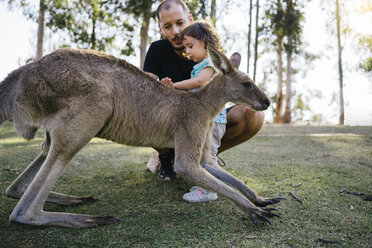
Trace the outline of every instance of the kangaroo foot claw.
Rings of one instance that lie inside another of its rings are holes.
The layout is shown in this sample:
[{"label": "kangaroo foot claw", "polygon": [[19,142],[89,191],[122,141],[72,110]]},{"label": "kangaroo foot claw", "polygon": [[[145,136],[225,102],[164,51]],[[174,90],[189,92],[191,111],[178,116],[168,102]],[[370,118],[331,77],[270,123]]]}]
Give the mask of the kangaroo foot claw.
[{"label": "kangaroo foot claw", "polygon": [[272,215],[281,219],[281,216],[275,213],[271,213]]},{"label": "kangaroo foot claw", "polygon": [[255,202],[255,205],[259,207],[265,207],[269,205],[272,205],[278,203],[282,200],[287,200],[286,198],[282,197],[276,197],[274,198],[268,199],[264,199],[257,202]]},{"label": "kangaroo foot claw", "polygon": [[271,212],[272,211],[277,211],[277,209],[273,208],[260,208],[259,207],[258,212],[256,208],[256,210],[253,211],[255,212],[251,215],[251,219],[256,226],[258,227],[258,220],[269,223],[271,225],[272,223],[270,219],[268,218],[277,217],[281,219],[281,216],[275,213]]},{"label": "kangaroo foot claw", "polygon": [[265,221],[269,223],[271,225],[272,225],[271,221],[266,217],[264,217]]},{"label": "kangaroo foot claw", "polygon": [[270,211],[279,211],[275,208],[265,208],[265,210]]},{"label": "kangaroo foot claw", "polygon": [[286,198],[282,197],[277,197],[269,200],[269,205],[275,204],[280,202],[282,200],[288,200]]},{"label": "kangaroo foot claw", "polygon": [[264,217],[267,222],[267,217],[277,217],[281,219],[281,216],[278,214],[271,212],[272,211],[279,211],[275,208],[262,208],[262,209],[264,212]]}]

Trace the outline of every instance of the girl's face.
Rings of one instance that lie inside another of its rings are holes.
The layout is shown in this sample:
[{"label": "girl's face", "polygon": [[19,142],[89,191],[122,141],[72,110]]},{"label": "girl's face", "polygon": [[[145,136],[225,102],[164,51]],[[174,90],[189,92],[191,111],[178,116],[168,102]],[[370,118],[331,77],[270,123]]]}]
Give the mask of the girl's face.
[{"label": "girl's face", "polygon": [[206,46],[203,41],[198,40],[193,37],[192,37],[185,35],[184,37],[183,44],[185,47],[185,52],[188,57],[195,62],[197,62],[197,63],[203,60],[207,57],[207,53]]}]

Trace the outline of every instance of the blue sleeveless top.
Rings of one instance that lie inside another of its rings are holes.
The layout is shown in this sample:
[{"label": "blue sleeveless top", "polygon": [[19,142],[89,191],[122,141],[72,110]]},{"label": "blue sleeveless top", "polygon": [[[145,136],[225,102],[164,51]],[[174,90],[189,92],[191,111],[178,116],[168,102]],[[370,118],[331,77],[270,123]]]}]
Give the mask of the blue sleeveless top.
[{"label": "blue sleeveless top", "polygon": [[[211,62],[209,57],[208,57],[197,64],[193,66],[193,69],[191,73],[191,78],[195,78],[199,75],[202,70],[208,67],[210,67],[215,70],[215,72],[212,74],[214,75],[216,71],[215,68],[213,66]],[[224,124],[225,124],[227,123],[226,114],[227,116],[226,109],[224,108],[215,119],[215,123]],[[189,91],[194,91],[197,89],[193,89]]]}]

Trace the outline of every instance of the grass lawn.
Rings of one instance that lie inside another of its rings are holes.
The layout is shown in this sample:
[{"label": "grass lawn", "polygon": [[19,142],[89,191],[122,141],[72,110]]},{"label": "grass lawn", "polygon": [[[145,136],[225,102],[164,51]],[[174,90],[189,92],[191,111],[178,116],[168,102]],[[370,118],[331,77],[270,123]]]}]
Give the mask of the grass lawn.
[{"label": "grass lawn", "polygon": [[[209,203],[190,204],[182,200],[182,196],[192,186],[181,179],[163,182],[157,180],[155,175],[146,170],[146,163],[153,150],[149,148],[138,148],[128,147],[99,139],[94,139],[76,155],[54,187],[54,191],[81,196],[93,196],[102,200],[94,204],[71,207],[65,207],[45,203],[44,210],[49,211],[79,213],[97,215],[114,215],[122,220],[121,224],[85,229],[71,229],[55,227],[36,227],[8,223],[8,216],[18,201],[5,196],[5,190],[11,183],[39,153],[44,135],[43,131],[38,132],[36,138],[28,142],[16,134],[11,123],[7,122],[0,129],[0,247],[197,247],[372,247],[372,201],[366,201],[360,196],[338,192],[344,188],[350,192],[372,194],[372,127],[306,126],[278,125],[265,125],[262,131],[250,141],[219,155],[226,163],[225,169],[245,182],[263,196],[269,197],[282,196],[288,198],[275,206],[283,219],[272,219],[272,226],[261,222],[258,229],[237,206],[220,194],[217,201]],[[303,201],[301,203],[291,196],[290,191]],[[338,243],[325,243],[318,239],[332,240]]]}]

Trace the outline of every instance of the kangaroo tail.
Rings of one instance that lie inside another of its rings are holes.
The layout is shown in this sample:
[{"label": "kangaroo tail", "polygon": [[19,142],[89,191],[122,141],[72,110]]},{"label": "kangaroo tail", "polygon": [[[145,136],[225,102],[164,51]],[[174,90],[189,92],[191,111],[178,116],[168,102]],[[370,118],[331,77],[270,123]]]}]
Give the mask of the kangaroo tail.
[{"label": "kangaroo tail", "polygon": [[19,77],[19,73],[16,71],[14,71],[5,78],[0,84],[0,125],[5,121],[10,118],[12,113],[14,109],[15,100],[16,96],[16,91]]}]

